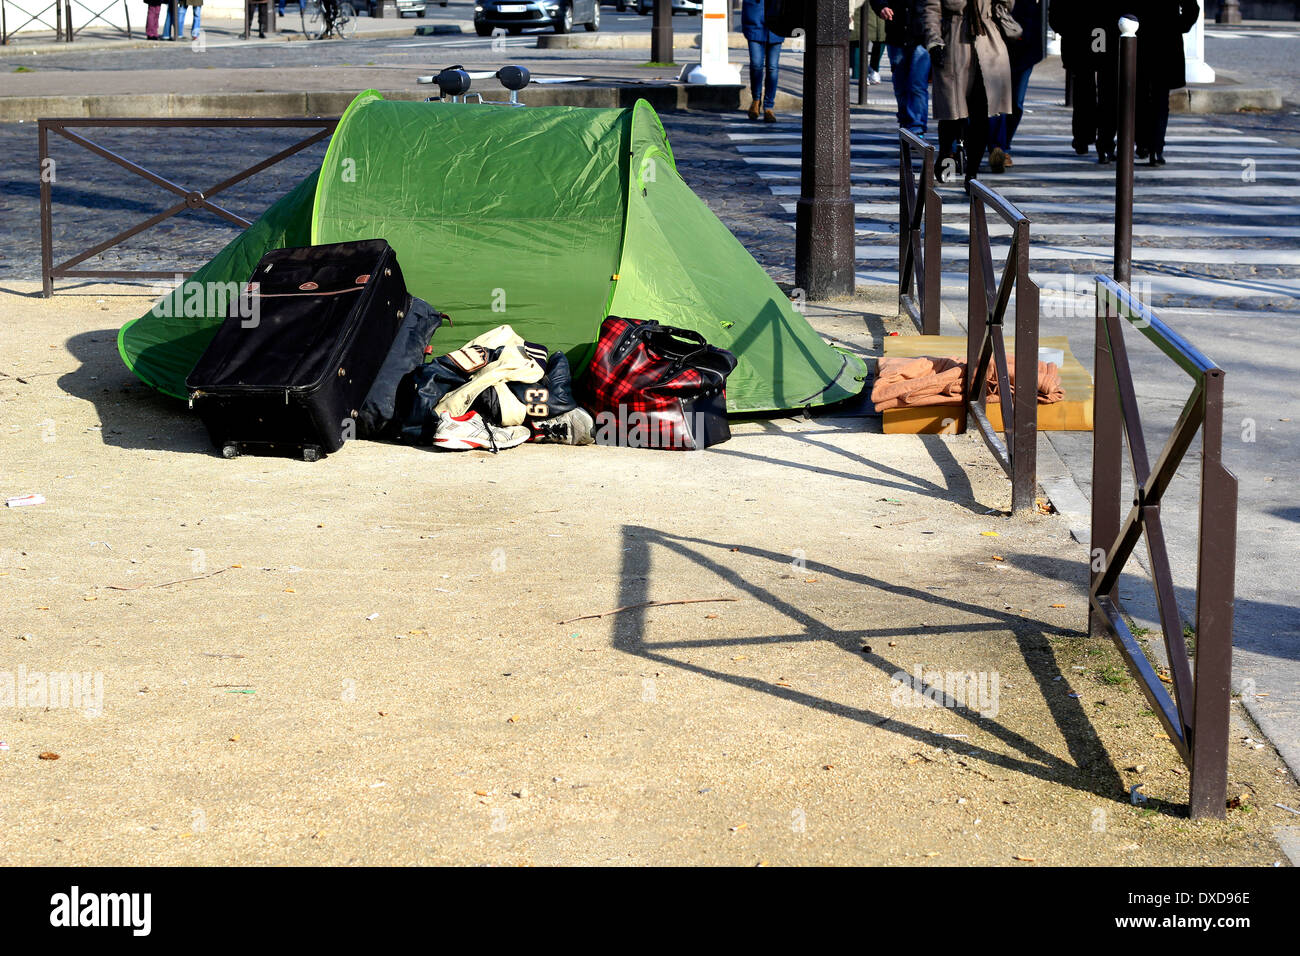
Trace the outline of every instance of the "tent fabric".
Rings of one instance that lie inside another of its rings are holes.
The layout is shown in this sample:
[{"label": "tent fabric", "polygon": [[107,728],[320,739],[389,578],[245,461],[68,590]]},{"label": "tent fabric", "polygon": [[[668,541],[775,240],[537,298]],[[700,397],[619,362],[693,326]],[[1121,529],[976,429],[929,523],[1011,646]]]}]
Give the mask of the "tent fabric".
[{"label": "tent fabric", "polygon": [[[360,94],[342,115],[319,171],[288,194],[188,281],[245,282],[262,254],[276,247],[383,237],[394,247],[410,292],[450,315],[456,345],[506,322],[527,339],[567,353],[576,372],[585,369],[606,314],[654,320],[700,332],[709,342],[737,354],[738,364],[727,388],[728,412],[762,412],[828,404],[857,395],[866,376],[862,360],[829,346],[793,307],[771,278],[680,177],[659,117],[643,100],[630,109],[530,108],[385,100],[373,90]],[[186,397],[184,380],[224,316],[191,301],[181,309],[184,287],[119,333],[121,357],[142,380],[169,395]]]}]

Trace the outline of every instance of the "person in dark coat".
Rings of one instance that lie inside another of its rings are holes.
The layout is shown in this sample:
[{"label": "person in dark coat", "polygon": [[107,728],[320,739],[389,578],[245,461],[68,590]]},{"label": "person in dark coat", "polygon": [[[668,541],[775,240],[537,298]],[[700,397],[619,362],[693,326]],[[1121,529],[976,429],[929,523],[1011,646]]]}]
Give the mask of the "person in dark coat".
[{"label": "person in dark coat", "polygon": [[1049,25],[1061,38],[1062,60],[1071,84],[1073,101],[1072,142],[1076,154],[1084,156],[1095,142],[1099,164],[1109,163],[1114,158],[1117,108],[1118,54],[1118,21],[1122,12],[1115,0],[1051,0],[1048,7]]},{"label": "person in dark coat", "polygon": [[897,120],[900,127],[922,137],[926,135],[929,110],[929,76],[931,68],[930,58],[924,35],[924,0],[870,0],[871,9],[885,22],[885,40],[891,67],[892,84],[897,106]]},{"label": "person in dark coat", "polygon": [[1183,35],[1195,25],[1201,13],[1196,0],[1147,0],[1138,5],[1137,64],[1135,142],[1138,158],[1148,158],[1151,166],[1165,166],[1164,152],[1169,113],[1169,92],[1186,84]]},{"label": "person in dark coat", "polygon": [[765,0],[743,0],[742,11],[742,32],[748,43],[750,65],[749,76],[752,101],[748,111],[749,119],[758,120],[761,98],[764,122],[776,122],[773,110],[778,81],[780,51],[784,38],[768,30],[765,21]]},{"label": "person in dark coat", "polygon": [[1043,31],[1043,0],[1016,0],[1011,12],[1016,22],[1021,25],[1023,32],[1019,38],[1006,40],[1011,63],[1012,113],[992,116],[989,123],[989,165],[992,172],[1001,173],[1013,163],[1009,154],[1011,143],[1022,117],[1030,76],[1035,65],[1043,60],[1045,54]]}]

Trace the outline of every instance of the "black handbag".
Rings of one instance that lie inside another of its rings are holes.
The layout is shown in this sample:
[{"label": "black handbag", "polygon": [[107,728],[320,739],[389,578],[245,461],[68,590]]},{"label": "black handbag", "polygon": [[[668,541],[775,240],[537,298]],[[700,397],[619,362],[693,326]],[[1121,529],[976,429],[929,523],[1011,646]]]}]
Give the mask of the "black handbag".
[{"label": "black handbag", "polygon": [[1023,27],[1013,16],[1005,4],[998,2],[993,5],[992,10],[993,18],[1005,40],[1010,41],[1019,40],[1023,35]]}]

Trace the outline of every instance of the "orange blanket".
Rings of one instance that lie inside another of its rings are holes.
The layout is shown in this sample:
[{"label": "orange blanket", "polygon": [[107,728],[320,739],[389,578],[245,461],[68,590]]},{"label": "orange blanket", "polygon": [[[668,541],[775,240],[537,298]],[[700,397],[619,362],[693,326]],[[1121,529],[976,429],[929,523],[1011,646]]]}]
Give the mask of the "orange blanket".
[{"label": "orange blanket", "polygon": [[[877,412],[893,408],[961,404],[962,383],[965,372],[965,360],[957,357],[884,357],[879,360],[871,397]],[[1062,401],[1065,396],[1058,367],[1053,363],[1038,362],[1038,403],[1047,404]],[[995,368],[989,367],[988,402],[999,402]],[[1009,371],[1014,395],[1014,378],[1013,355],[1008,355]]]}]

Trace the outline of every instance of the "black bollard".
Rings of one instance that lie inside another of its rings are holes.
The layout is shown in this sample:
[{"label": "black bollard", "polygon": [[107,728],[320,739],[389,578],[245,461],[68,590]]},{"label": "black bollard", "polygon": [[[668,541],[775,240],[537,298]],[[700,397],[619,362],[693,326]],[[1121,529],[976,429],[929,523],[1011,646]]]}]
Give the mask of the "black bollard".
[{"label": "black bollard", "polygon": [[1116,168],[1114,263],[1114,279],[1127,287],[1131,276],[1134,174],[1135,94],[1138,21],[1123,17],[1119,22],[1120,32],[1118,59],[1119,79]]}]

